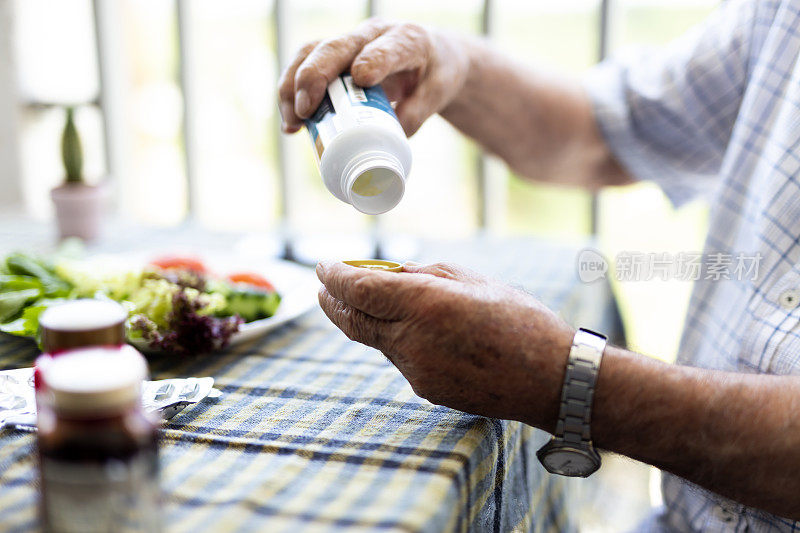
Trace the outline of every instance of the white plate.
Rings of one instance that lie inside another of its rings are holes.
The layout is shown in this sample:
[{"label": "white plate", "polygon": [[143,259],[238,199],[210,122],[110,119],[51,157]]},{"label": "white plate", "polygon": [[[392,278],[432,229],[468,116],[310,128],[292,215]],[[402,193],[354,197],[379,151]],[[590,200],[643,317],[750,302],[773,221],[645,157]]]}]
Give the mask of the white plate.
[{"label": "white plate", "polygon": [[[276,314],[271,317],[242,324],[239,330],[230,338],[229,346],[259,337],[280,326],[301,316],[316,306],[318,301],[317,295],[320,284],[313,269],[300,266],[294,263],[273,259],[260,259],[245,257],[206,257],[201,254],[177,252],[159,254],[158,252],[114,254],[95,256],[88,260],[113,268],[137,268],[142,267],[155,258],[166,255],[190,255],[201,259],[212,274],[223,276],[237,272],[252,272],[260,274],[273,283],[282,298]],[[144,340],[131,341],[135,347],[143,351],[153,352]]]},{"label": "white plate", "polygon": [[239,331],[231,337],[230,344],[238,343],[258,337],[292,320],[298,318],[318,305],[318,292],[320,283],[313,269],[300,266],[294,263],[278,260],[265,261],[249,266],[244,266],[239,263],[235,265],[228,264],[228,268],[221,268],[221,264],[211,260],[207,262],[212,271],[222,274],[245,271],[255,272],[261,274],[273,283],[281,296],[281,302],[275,315],[271,317],[247,323],[241,325]]}]

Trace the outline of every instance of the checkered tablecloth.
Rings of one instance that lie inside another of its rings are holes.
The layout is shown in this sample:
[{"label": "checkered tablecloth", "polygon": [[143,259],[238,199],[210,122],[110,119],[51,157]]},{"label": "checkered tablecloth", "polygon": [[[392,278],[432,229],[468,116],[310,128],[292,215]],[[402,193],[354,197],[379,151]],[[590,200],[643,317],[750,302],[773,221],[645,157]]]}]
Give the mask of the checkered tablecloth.
[{"label": "checkered tablecloth", "polygon": [[[317,310],[258,339],[210,356],[189,359],[149,356],[153,380],[178,376],[213,376],[223,395],[185,410],[163,428],[160,456],[166,531],[325,531],[329,530],[452,531],[572,531],[566,507],[565,480],[547,474],[535,459],[535,451],[548,436],[523,424],[469,415],[429,403],[415,396],[406,381],[379,352],[348,340]],[[608,317],[609,301],[584,292],[574,275],[575,248],[520,240],[479,245],[423,247],[421,258],[451,258],[525,286],[551,306],[586,313],[593,309],[597,328]],[[0,432],[0,531],[27,531],[36,528],[35,435],[16,431]],[[37,352],[30,343],[5,336],[0,337],[0,369],[30,366]]]}]

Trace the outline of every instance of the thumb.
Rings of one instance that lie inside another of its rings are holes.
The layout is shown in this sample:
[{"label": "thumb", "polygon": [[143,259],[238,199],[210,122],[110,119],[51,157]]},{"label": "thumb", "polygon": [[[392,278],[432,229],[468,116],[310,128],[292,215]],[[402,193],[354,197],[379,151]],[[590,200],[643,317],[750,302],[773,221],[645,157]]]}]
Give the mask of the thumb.
[{"label": "thumb", "polygon": [[403,264],[403,272],[418,274],[427,274],[443,278],[462,281],[466,281],[478,277],[475,273],[465,268],[455,264],[446,262],[441,262],[425,265],[409,261]]},{"label": "thumb", "polygon": [[440,84],[436,82],[432,76],[428,75],[420,81],[414,90],[408,97],[398,104],[395,110],[398,118],[407,136],[411,136],[420,128],[424,121],[436,112],[439,108],[441,103],[444,99],[444,91]]}]

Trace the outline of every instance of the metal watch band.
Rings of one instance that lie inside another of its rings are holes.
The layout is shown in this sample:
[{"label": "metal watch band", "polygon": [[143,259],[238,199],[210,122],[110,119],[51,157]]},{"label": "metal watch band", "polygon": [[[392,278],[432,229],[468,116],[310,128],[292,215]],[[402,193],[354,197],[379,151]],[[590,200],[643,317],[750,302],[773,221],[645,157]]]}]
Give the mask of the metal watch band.
[{"label": "metal watch band", "polygon": [[591,441],[590,426],[594,391],[600,364],[607,341],[607,337],[587,329],[581,328],[575,333],[569,356],[562,393],[558,420],[555,433],[555,438],[571,444],[584,444],[589,445]]}]

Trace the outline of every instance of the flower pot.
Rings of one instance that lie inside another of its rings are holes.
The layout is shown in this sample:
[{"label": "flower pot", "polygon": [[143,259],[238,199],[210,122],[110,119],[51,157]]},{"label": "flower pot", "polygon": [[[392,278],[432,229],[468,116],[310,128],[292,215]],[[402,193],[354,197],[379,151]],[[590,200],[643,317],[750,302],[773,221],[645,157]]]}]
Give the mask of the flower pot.
[{"label": "flower pot", "polygon": [[87,241],[94,240],[99,236],[103,222],[107,200],[107,188],[105,184],[89,185],[82,183],[65,183],[51,190],[51,197],[54,203],[60,238],[77,237]]}]

